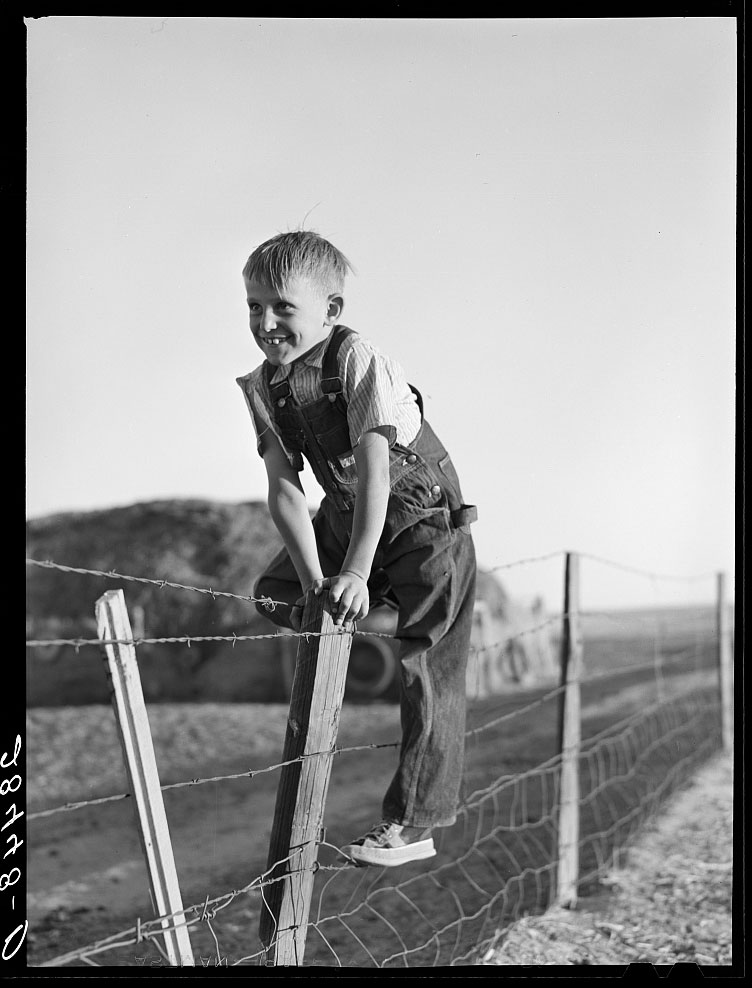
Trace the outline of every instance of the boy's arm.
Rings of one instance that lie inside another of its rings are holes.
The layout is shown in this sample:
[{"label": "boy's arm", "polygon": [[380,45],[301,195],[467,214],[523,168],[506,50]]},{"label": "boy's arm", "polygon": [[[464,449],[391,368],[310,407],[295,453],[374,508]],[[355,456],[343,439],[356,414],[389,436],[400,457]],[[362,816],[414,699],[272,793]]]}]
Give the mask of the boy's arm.
[{"label": "boy's arm", "polygon": [[268,506],[273,520],[284,542],[301,584],[304,594],[323,576],[307,502],[298,473],[291,465],[277,437],[269,430],[261,439],[261,451],[268,476]]},{"label": "boy's arm", "polygon": [[354,508],[353,528],[349,547],[339,575],[322,581],[318,586],[328,589],[336,625],[364,617],[368,614],[369,597],[367,583],[377,546],[383,531],[390,489],[389,468],[389,444],[385,431],[372,430],[365,433],[355,448],[354,454],[358,478],[358,491]]}]

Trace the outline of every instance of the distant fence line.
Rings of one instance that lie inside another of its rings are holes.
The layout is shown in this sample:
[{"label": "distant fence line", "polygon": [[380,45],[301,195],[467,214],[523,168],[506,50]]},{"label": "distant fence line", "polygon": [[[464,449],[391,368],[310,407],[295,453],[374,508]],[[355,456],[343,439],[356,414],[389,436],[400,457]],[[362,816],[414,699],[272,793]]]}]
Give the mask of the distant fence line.
[{"label": "distant fence line", "polygon": [[[467,727],[468,748],[492,742],[515,718],[558,699],[559,753],[537,766],[496,777],[463,800],[458,824],[451,830],[473,835],[467,844],[446,836],[448,858],[435,867],[398,884],[373,888],[357,898],[363,875],[318,833],[309,840],[307,864],[301,866],[300,849],[291,845],[248,885],[185,908],[162,908],[156,918],[44,962],[43,967],[81,961],[97,967],[94,957],[138,943],[149,943],[169,965],[190,964],[202,937],[221,954],[217,916],[241,897],[257,896],[262,945],[232,964],[301,964],[307,936],[315,933],[322,955],[342,965],[387,967],[471,962],[498,937],[499,929],[526,910],[576,902],[579,883],[600,872],[640,824],[710,751],[731,744],[731,654],[724,577],[716,573],[718,628],[715,643],[679,648],[652,661],[633,662],[583,675],[580,621],[589,615],[579,606],[576,570],[579,558],[619,566],[594,555],[553,553],[493,568],[500,569],[563,556],[567,567],[563,611],[516,635],[532,633],[554,624],[562,625],[561,682],[530,702],[496,717],[490,704],[483,706],[484,723]],[[655,673],[659,699],[582,741],[581,693],[594,683],[647,671]],[[345,752],[397,747],[399,742],[337,748],[336,734],[329,745],[257,770],[160,785],[157,778],[148,797],[160,806],[162,791],[289,770],[294,766],[313,766]],[[60,639],[26,642],[29,648],[51,645],[97,646],[119,663],[127,652],[134,663],[136,645],[200,641],[242,641],[278,637],[273,635],[142,638],[111,632],[94,639]],[[298,631],[299,662],[312,651],[328,660],[333,646],[346,666],[352,635],[394,637],[379,632],[333,631],[321,619],[316,630]],[[156,580],[27,560],[29,565],[126,580],[273,605],[279,602]],[[458,911],[438,929],[430,921],[430,904],[447,873],[453,876],[450,897]],[[131,797],[126,793],[75,802],[29,814],[29,820]],[[382,936],[394,937],[394,950],[383,955],[368,947],[368,930],[375,915]],[[309,900],[290,926],[279,917],[305,882]],[[285,811],[322,818],[324,806],[299,806],[297,797]],[[325,880],[313,918],[309,918],[310,892],[317,874]],[[660,689],[673,668],[679,694],[663,696]],[[621,566],[652,579],[701,580],[713,576],[669,577]],[[413,937],[398,926],[401,913],[412,917]],[[708,681],[707,648],[717,678]],[[333,904],[331,913],[323,915],[321,906],[328,895]],[[498,888],[487,888],[489,874],[497,876]],[[389,907],[373,904],[389,894]],[[173,891],[180,899],[176,875]],[[694,656],[694,670],[685,664]]]}]

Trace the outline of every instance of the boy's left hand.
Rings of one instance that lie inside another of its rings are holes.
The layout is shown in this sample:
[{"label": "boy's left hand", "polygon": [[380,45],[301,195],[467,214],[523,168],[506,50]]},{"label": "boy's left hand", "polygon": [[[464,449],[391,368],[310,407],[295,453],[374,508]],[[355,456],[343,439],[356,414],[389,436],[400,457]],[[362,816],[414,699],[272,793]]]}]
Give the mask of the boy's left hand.
[{"label": "boy's left hand", "polygon": [[328,588],[330,606],[336,627],[348,622],[362,619],[367,616],[369,609],[369,594],[366,581],[357,574],[349,571],[344,571],[337,576],[324,578],[315,582],[313,586],[314,591],[317,595]]}]

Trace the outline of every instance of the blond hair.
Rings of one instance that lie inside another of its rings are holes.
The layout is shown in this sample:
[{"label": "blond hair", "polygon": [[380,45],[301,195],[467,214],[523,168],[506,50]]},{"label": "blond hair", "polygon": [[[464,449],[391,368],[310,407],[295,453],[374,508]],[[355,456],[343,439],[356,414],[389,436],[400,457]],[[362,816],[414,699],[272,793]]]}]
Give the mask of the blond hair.
[{"label": "blond hair", "polygon": [[347,273],[354,270],[344,254],[322,237],[312,231],[294,231],[276,235],[253,250],[243,269],[243,275],[246,280],[256,279],[280,292],[292,278],[304,278],[317,287],[326,295],[342,293]]}]

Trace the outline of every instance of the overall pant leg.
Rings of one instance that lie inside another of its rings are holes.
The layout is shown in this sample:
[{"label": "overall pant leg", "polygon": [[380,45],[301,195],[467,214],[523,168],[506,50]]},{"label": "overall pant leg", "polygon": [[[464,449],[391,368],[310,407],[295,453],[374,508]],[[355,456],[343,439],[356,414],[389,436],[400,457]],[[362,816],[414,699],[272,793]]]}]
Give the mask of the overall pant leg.
[{"label": "overall pant leg", "polygon": [[455,822],[464,762],[464,739],[466,719],[466,670],[472,626],[476,575],[475,549],[469,530],[453,529],[446,513],[439,511],[400,533],[385,554],[383,565],[400,608],[396,635],[400,642],[402,686],[400,700],[402,735],[399,765],[383,800],[384,817],[405,825],[424,827],[448,826]]},{"label": "overall pant leg", "polygon": [[[284,603],[275,605],[274,610],[268,610],[261,602],[254,605],[260,614],[279,626],[294,630],[291,620],[292,607],[301,598],[303,591],[297,573],[287,550],[283,548],[272,560],[253,588],[253,597],[265,596]],[[312,520],[320,564],[325,578],[339,574],[346,553],[349,536],[345,527],[336,525],[337,517],[335,512],[325,512],[323,504]]]},{"label": "overall pant leg", "polygon": [[[272,560],[254,585],[253,597],[267,597],[282,602],[269,611],[261,602],[254,605],[260,614],[279,626],[292,629],[291,616],[292,606],[301,598],[303,591],[292,561],[286,548],[282,548]],[[320,564],[324,577],[333,577],[340,573],[351,537],[352,521],[352,511],[342,513],[326,498],[312,521]],[[382,599],[385,582],[383,571],[376,570],[369,578],[368,585],[372,607]]]}]

